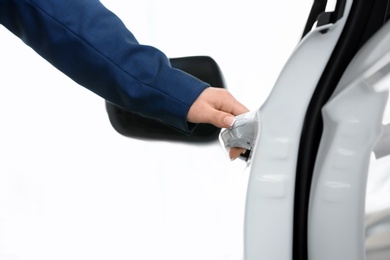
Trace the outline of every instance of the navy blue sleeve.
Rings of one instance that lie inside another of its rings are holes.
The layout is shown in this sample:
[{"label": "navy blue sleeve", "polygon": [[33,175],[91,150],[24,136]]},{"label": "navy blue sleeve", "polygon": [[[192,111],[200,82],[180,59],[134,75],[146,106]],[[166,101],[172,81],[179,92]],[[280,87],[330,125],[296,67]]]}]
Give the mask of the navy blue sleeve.
[{"label": "navy blue sleeve", "polygon": [[167,57],[159,50],[150,46],[139,44],[135,38],[118,17],[106,8],[97,0],[0,0],[0,23],[30,46],[40,55],[76,82],[92,91],[107,100],[130,111],[159,120],[185,132],[191,131],[186,119],[189,108],[202,91],[207,88],[207,84],[179,70],[172,68]]}]

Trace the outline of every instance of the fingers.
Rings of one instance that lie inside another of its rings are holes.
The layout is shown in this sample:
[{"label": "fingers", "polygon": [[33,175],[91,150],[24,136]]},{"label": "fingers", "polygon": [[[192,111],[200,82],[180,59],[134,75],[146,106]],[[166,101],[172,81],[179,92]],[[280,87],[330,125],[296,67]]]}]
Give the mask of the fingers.
[{"label": "fingers", "polygon": [[195,123],[209,123],[214,125],[220,128],[226,128],[231,127],[234,121],[234,116],[245,113],[249,111],[245,106],[238,101],[225,89],[209,87],[203,91],[190,108],[187,117],[187,121]]},{"label": "fingers", "polygon": [[223,96],[222,103],[220,104],[216,104],[218,110],[223,111],[235,116],[248,112],[250,110],[232,96],[229,92],[226,91],[222,96]]},{"label": "fingers", "polygon": [[[220,128],[229,128],[233,126],[235,120],[235,116],[249,112],[249,109],[247,108],[237,100],[225,89],[209,87],[203,91],[190,108],[187,117],[187,121],[194,123],[209,123]],[[230,148],[229,155],[230,159],[234,160],[238,157],[247,150],[243,148]]]},{"label": "fingers", "polygon": [[235,117],[231,115],[227,115],[223,118],[223,122],[224,126],[223,128],[227,128],[232,127],[235,121]]},{"label": "fingers", "polygon": [[230,147],[229,156],[231,160],[233,160],[237,159],[240,155],[245,153],[246,151],[247,150],[243,148],[233,147],[231,149]]}]

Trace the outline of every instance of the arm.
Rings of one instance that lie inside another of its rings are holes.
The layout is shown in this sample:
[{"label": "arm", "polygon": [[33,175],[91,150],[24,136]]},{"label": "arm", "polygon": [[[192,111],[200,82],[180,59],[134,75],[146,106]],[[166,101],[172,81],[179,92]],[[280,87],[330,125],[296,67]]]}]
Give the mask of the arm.
[{"label": "arm", "polygon": [[191,124],[187,124],[187,115],[191,106],[208,85],[181,71],[171,68],[168,58],[160,51],[152,47],[139,44],[135,38],[118,17],[108,10],[97,0],[0,0],[0,22],[44,58],[76,82],[92,91],[105,99],[126,109],[161,121],[186,132],[191,132]]}]

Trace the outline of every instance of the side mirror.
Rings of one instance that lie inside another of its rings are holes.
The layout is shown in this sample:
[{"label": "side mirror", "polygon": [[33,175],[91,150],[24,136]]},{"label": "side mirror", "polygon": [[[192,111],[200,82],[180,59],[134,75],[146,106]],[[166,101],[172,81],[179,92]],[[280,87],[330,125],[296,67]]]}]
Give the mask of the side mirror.
[{"label": "side mirror", "polygon": [[[119,133],[127,137],[150,140],[164,140],[190,142],[210,142],[218,139],[220,129],[210,124],[199,124],[195,129],[193,133],[189,136],[159,122],[149,118],[143,117],[139,115],[123,109],[111,103],[106,101],[106,108],[110,122],[114,129]],[[225,88],[224,78],[218,65],[211,57],[205,56],[191,56],[193,57],[172,58],[170,60],[172,67],[182,70],[198,78],[214,87],[218,87]]]}]

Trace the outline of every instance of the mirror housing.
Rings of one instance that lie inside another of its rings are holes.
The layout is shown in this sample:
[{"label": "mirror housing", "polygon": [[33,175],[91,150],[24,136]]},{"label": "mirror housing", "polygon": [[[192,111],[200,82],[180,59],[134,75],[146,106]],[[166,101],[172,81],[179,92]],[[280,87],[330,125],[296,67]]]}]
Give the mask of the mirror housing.
[{"label": "mirror housing", "polygon": [[[189,136],[162,123],[152,119],[144,117],[135,113],[126,110],[106,101],[106,110],[108,114],[110,122],[113,127],[118,133],[127,137],[148,140],[162,140],[171,141],[194,142],[211,142],[217,140],[221,129],[209,124],[199,124]],[[217,63],[210,56],[188,56],[190,57],[172,58],[170,60],[172,67],[179,69],[205,82],[211,84],[209,86],[225,88],[225,82],[221,71]]]}]

